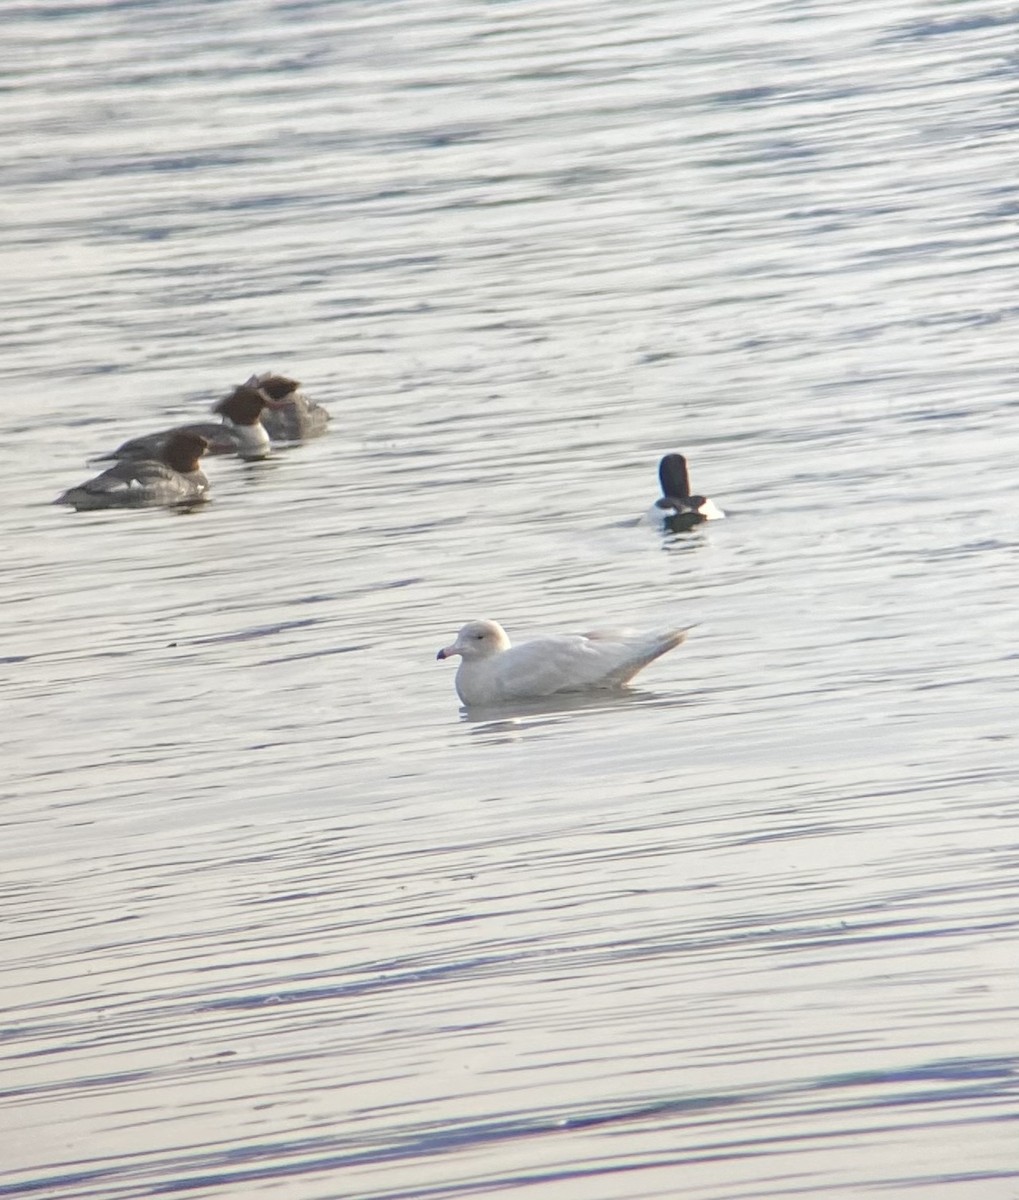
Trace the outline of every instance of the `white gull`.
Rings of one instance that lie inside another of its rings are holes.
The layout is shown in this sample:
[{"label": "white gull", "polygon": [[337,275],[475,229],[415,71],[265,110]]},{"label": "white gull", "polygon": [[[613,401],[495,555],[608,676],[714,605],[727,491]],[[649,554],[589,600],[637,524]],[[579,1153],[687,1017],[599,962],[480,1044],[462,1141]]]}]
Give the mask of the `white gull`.
[{"label": "white gull", "polygon": [[466,706],[490,704],[551,695],[555,693],[620,688],[649,663],[684,641],[690,627],[660,632],[638,632],[611,630],[542,636],[513,646],[504,629],[493,620],[474,620],[461,627],[454,643],[438,651],[437,659],[461,656],[455,682],[459,697]]}]

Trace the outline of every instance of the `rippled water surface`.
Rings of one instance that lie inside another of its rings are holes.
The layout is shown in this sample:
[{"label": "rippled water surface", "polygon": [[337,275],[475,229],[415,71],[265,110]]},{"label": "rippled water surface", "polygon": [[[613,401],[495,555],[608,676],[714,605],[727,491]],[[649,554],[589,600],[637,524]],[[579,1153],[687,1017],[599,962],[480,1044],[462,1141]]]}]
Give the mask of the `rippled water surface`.
[{"label": "rippled water surface", "polygon": [[[871,1196],[1011,1200],[1019,1195],[1019,838],[1016,652],[1017,34],[1016,9],[979,0],[504,2],[0,3],[6,46],[0,133],[4,289],[3,508],[4,711],[0,1196],[474,1197],[726,1199]],[[334,414],[330,435],[259,464],[213,460],[214,501],[200,511],[75,514],[48,504],[113,443],[205,410],[236,382],[269,368],[294,374]],[[629,694],[463,714],[438,649],[472,616],[498,617],[512,633],[613,624],[699,624],[686,646],[652,665]],[[656,493],[656,461],[676,448],[730,518],[671,538],[636,523]]]}]

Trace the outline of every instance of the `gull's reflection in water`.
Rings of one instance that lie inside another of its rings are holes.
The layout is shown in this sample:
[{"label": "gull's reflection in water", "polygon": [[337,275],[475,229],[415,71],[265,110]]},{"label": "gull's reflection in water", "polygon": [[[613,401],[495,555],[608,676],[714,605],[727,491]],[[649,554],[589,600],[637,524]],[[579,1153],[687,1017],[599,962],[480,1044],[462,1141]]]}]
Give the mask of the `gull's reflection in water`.
[{"label": "gull's reflection in water", "polygon": [[591,693],[561,693],[527,701],[460,709],[461,723],[472,726],[469,734],[490,743],[519,741],[527,732],[560,726],[571,720],[635,706],[660,707],[682,706],[692,702],[691,697],[643,690],[618,689]]}]

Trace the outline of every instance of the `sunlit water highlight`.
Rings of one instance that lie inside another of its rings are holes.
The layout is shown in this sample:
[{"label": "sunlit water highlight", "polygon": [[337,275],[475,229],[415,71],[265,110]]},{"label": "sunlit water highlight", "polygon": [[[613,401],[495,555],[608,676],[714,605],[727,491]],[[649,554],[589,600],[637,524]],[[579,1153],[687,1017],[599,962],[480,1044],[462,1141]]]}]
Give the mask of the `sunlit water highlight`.
[{"label": "sunlit water highlight", "polygon": [[[175,1192],[280,1198],[518,1196],[695,1200],[858,1195],[1007,1200],[1019,1195],[1016,1126],[1019,929],[1015,617],[1015,141],[1016,13],[975,0],[799,4],[347,3],[1,6],[6,45],[0,189],[5,211],[4,577],[3,1010],[0,1020],[0,1196],[129,1197]],[[211,462],[215,501],[199,512],[70,514],[48,502],[90,472],[85,460],[130,436],[196,414],[255,370],[293,372],[334,414],[330,435],[261,463]],[[632,693],[463,715],[437,649],[471,616],[497,617],[511,631],[699,623],[688,644],[649,667]],[[640,525],[663,450],[687,452],[695,482],[730,515],[687,536],[663,537]]]}]

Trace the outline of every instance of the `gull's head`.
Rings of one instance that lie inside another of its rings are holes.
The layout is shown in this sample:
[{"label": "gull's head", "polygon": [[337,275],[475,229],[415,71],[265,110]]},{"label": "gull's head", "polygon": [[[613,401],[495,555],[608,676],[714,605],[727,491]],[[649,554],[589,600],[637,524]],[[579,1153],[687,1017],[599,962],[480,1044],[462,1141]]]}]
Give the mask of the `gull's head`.
[{"label": "gull's head", "polygon": [[459,631],[455,642],[439,651],[436,659],[444,659],[459,655],[465,661],[485,658],[510,648],[511,642],[503,629],[496,621],[486,620],[477,620],[466,623]]}]

